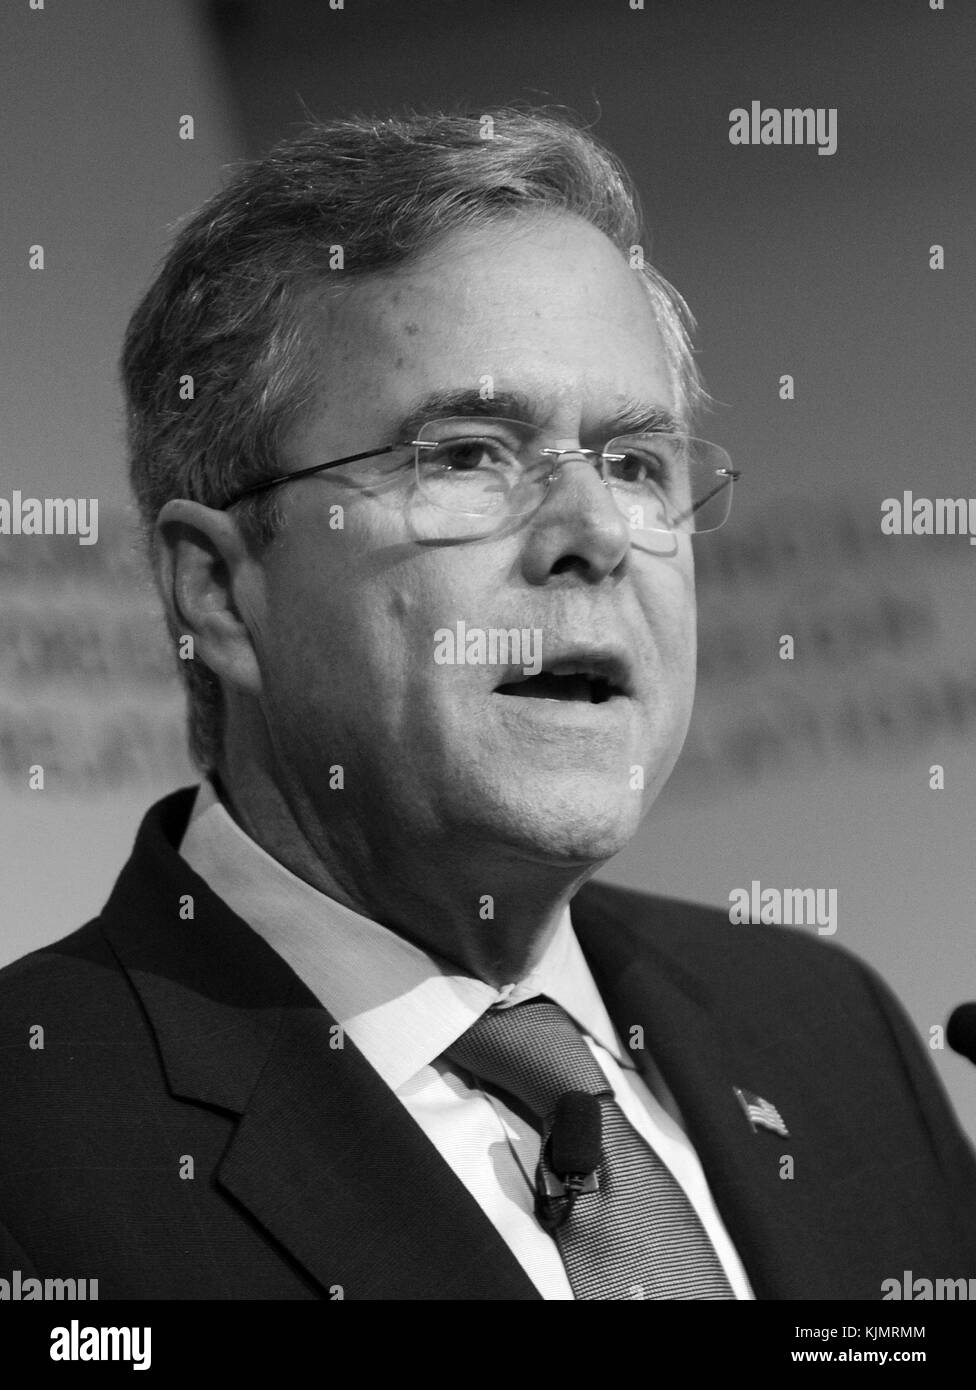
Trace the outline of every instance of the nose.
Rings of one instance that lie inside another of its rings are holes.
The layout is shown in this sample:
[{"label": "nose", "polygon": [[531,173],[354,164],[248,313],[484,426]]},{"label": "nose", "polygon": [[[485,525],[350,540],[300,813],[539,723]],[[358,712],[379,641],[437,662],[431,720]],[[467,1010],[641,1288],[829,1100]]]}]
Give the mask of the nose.
[{"label": "nose", "polygon": [[563,459],[567,457],[578,457],[588,459],[597,467],[602,456],[598,451],[584,448],[578,446],[562,449],[548,448],[541,450],[542,454],[553,461],[553,473],[562,465]]},{"label": "nose", "polygon": [[[602,454],[596,450],[575,447],[560,450],[554,449],[542,451],[550,457],[551,469],[546,501],[556,498],[563,499],[570,492],[579,489],[582,500],[586,500],[587,510],[592,511],[598,500],[608,504],[618,516],[622,515],[611,490],[605,480],[605,467],[602,461]],[[572,467],[579,464],[583,467]]]},{"label": "nose", "polygon": [[632,537],[628,521],[620,510],[612,493],[602,480],[600,456],[596,451],[576,447],[550,451],[553,466],[547,493],[531,528],[529,566],[549,573],[576,563],[598,578],[613,572],[629,551]]}]

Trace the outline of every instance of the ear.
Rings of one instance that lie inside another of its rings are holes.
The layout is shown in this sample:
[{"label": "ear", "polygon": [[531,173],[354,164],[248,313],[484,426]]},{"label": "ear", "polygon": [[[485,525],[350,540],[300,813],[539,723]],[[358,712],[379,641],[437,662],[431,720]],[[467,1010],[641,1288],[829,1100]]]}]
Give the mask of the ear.
[{"label": "ear", "polygon": [[264,593],[262,568],[251,555],[236,520],[228,514],[185,499],[174,499],[162,506],[155,525],[155,576],[172,628],[181,637],[193,637],[193,659],[199,658],[224,684],[256,697],[261,692],[261,680],[256,641],[259,637]]}]

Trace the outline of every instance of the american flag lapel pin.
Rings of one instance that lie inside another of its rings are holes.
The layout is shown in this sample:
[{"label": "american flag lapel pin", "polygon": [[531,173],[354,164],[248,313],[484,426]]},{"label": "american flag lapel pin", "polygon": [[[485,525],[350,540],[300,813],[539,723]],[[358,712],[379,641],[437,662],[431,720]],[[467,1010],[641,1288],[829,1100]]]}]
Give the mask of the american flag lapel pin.
[{"label": "american flag lapel pin", "polygon": [[747,1090],[734,1085],[733,1090],[754,1133],[760,1127],[773,1131],[784,1137],[789,1137],[789,1132],[778,1109],[769,1101]]}]

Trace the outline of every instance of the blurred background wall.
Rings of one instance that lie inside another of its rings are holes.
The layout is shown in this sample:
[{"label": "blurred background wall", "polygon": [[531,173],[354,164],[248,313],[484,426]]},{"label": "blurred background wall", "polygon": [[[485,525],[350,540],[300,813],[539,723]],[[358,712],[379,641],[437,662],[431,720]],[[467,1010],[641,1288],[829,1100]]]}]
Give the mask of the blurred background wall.
[{"label": "blurred background wall", "polygon": [[[0,494],[99,497],[99,544],[81,548],[73,537],[0,537],[0,963],[71,930],[100,907],[150,800],[193,776],[182,747],[181,700],[132,537],[115,364],[127,318],[180,220],[217,186],[228,161],[263,150],[311,114],[463,104],[477,112],[509,100],[566,104],[584,116],[634,173],[649,221],[644,253],[684,292],[699,320],[699,360],[716,404],[699,431],[725,445],[745,474],[728,529],[696,542],[701,608],[700,699],[683,761],[638,838],[601,877],[727,906],[731,890],[750,886],[837,889],[839,942],[871,961],[898,991],[925,1040],[959,1000],[976,996],[973,902],[976,885],[976,550],[965,537],[882,536],[881,503],[887,496],[976,497],[974,355],[976,342],[972,79],[976,10],[955,0],[934,12],[926,0],[754,0],[738,6],[700,0],[532,0],[298,0],[99,0],[32,10],[25,1],[2,15],[3,284],[1,361]],[[729,144],[729,112],[756,100],[768,107],[837,107],[838,150]],[[971,1133],[976,1134],[976,1074],[947,1050],[930,1053]],[[44,271],[28,270],[28,246],[45,245]],[[27,767],[45,765],[44,791],[28,789]],[[931,245],[945,246],[945,269],[930,269]],[[782,634],[795,637],[794,660],[780,660]],[[184,114],[194,116],[194,140],[178,138]],[[780,398],[784,374],[795,378],[795,399]],[[934,764],[944,767],[944,790],[930,786]]]}]

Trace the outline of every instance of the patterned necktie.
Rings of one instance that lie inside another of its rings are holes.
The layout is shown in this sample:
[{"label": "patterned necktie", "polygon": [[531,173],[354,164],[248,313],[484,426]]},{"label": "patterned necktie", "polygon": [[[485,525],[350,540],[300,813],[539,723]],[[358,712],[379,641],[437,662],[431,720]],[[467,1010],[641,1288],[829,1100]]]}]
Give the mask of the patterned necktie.
[{"label": "patterned necktie", "polygon": [[549,998],[541,997],[509,1008],[488,1010],[444,1055],[488,1084],[508,1092],[531,1111],[543,1136],[541,1164],[546,1165],[546,1145],[557,1100],[568,1091],[583,1091],[598,1097],[602,1121],[602,1151],[596,1191],[582,1191],[576,1198],[564,1223],[553,1232],[576,1300],[726,1300],[735,1298],[714,1250],[691,1203],[668,1168],[629,1123],[613,1096],[612,1088],[569,1015]]}]

